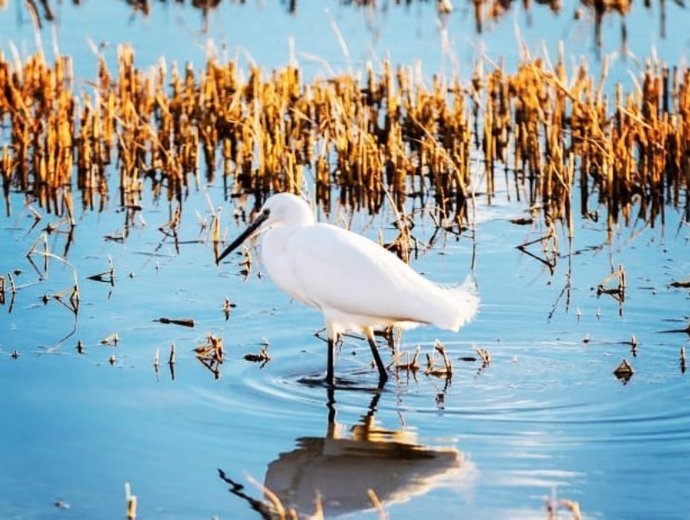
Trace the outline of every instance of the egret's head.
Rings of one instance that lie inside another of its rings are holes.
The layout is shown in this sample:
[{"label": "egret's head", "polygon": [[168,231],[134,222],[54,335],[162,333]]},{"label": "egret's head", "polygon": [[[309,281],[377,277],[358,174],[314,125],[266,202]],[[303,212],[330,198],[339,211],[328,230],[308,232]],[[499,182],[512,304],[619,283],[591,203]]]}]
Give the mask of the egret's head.
[{"label": "egret's head", "polygon": [[296,226],[307,225],[313,223],[314,219],[313,215],[307,202],[295,195],[288,193],[280,193],[270,197],[264,204],[252,223],[218,256],[216,263],[220,263],[223,259],[240,245],[247,239],[263,232],[275,225],[292,225]]}]

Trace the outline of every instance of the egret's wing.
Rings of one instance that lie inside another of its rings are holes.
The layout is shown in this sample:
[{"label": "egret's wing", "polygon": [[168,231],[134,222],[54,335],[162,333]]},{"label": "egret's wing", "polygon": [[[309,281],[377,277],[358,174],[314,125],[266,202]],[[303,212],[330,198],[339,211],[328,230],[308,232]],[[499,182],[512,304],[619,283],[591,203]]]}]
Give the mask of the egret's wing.
[{"label": "egret's wing", "polygon": [[367,238],[329,224],[317,224],[302,229],[295,233],[288,242],[286,256],[300,284],[301,299],[308,300],[323,309],[330,308],[344,313],[384,318],[400,321],[404,320],[425,322],[430,321],[423,309],[438,300],[438,296],[443,290],[424,278],[393,254]]}]

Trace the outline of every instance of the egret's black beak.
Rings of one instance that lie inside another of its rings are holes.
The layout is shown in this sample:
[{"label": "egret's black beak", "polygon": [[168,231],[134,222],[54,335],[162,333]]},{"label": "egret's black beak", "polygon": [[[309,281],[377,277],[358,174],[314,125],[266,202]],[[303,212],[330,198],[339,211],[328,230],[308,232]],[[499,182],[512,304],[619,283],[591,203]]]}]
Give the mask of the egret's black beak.
[{"label": "egret's black beak", "polygon": [[261,212],[251,224],[217,257],[216,262],[217,265],[228,255],[240,245],[258,229],[264,221],[268,219],[270,212],[266,209]]}]

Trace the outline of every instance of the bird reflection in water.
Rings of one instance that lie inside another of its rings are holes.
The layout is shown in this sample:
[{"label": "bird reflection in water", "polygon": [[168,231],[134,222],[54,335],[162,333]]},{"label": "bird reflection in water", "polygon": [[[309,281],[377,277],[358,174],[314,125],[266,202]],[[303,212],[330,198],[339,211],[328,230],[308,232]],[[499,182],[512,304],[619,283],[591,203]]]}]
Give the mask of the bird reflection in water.
[{"label": "bird reflection in water", "polygon": [[[406,430],[388,430],[376,424],[375,413],[381,394],[381,388],[374,393],[367,413],[349,431],[335,420],[336,413],[333,388],[328,388],[329,409],[327,429],[325,437],[303,437],[296,440],[297,447],[290,452],[282,453],[268,467],[264,482],[267,496],[278,500],[283,507],[295,510],[299,516],[313,514],[319,501],[326,519],[362,510],[374,509],[368,490],[373,491],[380,502],[385,506],[406,501],[441,486],[448,486],[457,489],[469,488],[473,483],[476,471],[473,463],[464,459],[462,453],[454,447],[431,447],[418,444],[414,433]],[[238,493],[231,487],[230,491],[249,501],[251,506],[266,518],[276,517],[266,513],[271,509],[242,493]],[[221,473],[224,480],[234,486],[238,485]]]}]

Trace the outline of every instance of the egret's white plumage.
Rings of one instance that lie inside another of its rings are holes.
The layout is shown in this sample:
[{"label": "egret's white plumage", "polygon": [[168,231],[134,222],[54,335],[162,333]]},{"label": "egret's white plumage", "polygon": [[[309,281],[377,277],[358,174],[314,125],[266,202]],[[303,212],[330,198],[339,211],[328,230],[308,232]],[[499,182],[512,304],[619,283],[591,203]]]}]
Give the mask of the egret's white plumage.
[{"label": "egret's white plumage", "polygon": [[309,205],[303,199],[291,194],[284,193],[274,195],[267,200],[253,224],[220,255],[218,262],[248,237],[263,232],[261,258],[269,276],[280,289],[304,304],[321,310],[325,318],[329,339],[329,378],[332,378],[332,343],[340,333],[350,330],[363,331],[367,336],[383,379],[385,374],[373,340],[372,330],[392,326],[410,327],[420,324],[432,324],[444,329],[456,331],[476,315],[479,300],[474,282],[469,279],[459,287],[442,287],[423,277],[392,253],[365,237],[327,223],[316,223]]}]

